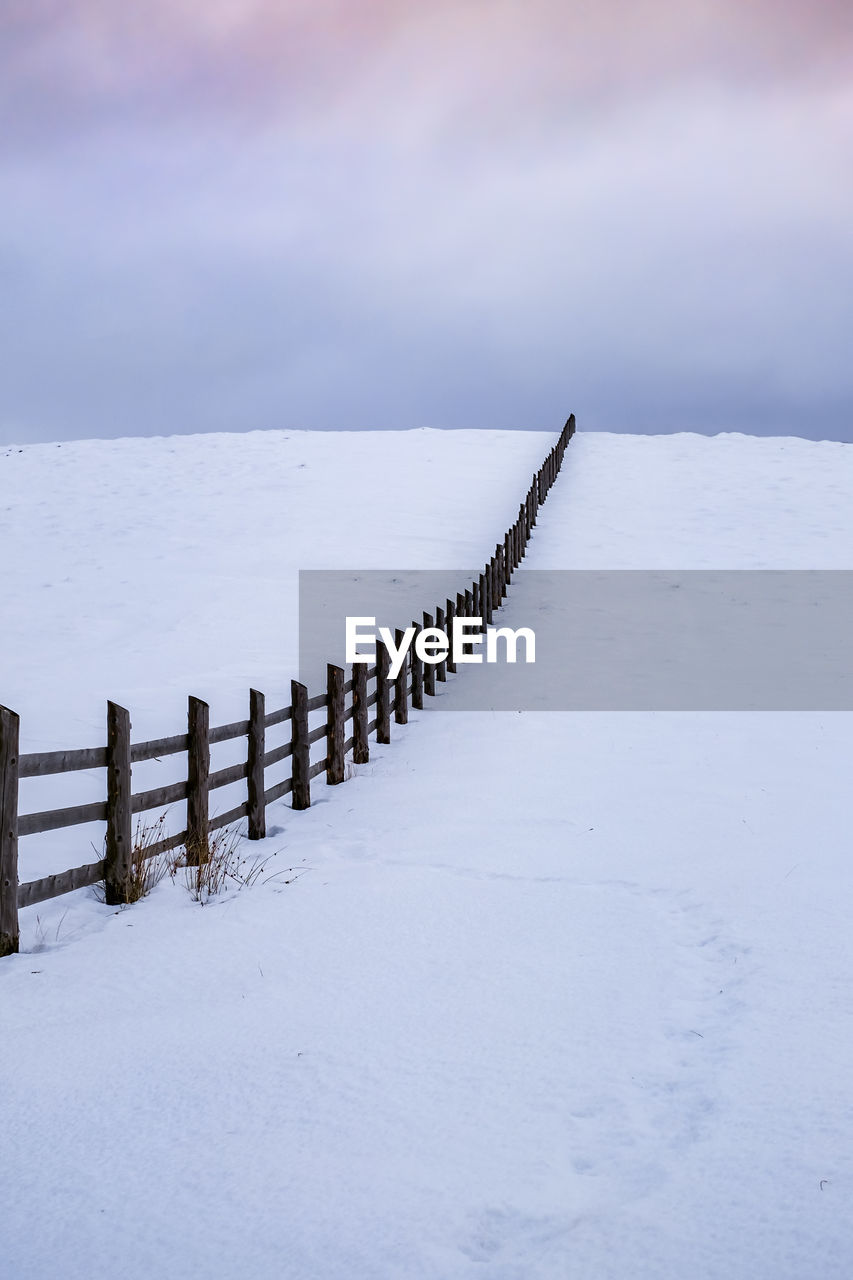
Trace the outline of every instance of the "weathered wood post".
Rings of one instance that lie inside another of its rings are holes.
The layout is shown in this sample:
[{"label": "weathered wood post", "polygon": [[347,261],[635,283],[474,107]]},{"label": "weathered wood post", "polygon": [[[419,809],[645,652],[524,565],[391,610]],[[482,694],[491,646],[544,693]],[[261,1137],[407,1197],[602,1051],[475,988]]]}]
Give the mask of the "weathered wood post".
[{"label": "weathered wood post", "polygon": [[[436,672],[436,665],[433,663],[426,663],[422,665],[423,679],[423,689],[427,696],[431,697],[435,696]],[[424,611],[423,618],[423,626],[424,630],[434,628],[435,624],[433,617],[428,613]]]},{"label": "weathered wood post", "polygon": [[0,958],[19,951],[17,843],[19,760],[19,716],[5,707],[0,705]]},{"label": "weathered wood post", "polygon": [[447,672],[451,674],[455,674],[457,669],[456,663],[453,659],[452,641],[453,635],[453,621],[456,615],[456,609],[455,602],[448,598],[446,602],[445,619],[445,623],[449,641],[451,645],[448,656],[446,666]]},{"label": "weathered wood post", "polygon": [[[395,681],[395,723],[400,724],[406,724],[408,719],[408,677],[407,662],[404,658]],[[398,653],[404,639],[404,632],[399,629],[395,629],[395,642]]]},{"label": "weathered wood post", "polygon": [[472,608],[473,612],[472,616],[477,617],[481,617],[480,598],[480,583],[479,578],[474,578],[472,585]]},{"label": "weathered wood post", "polygon": [[133,853],[132,843],[131,776],[130,742],[131,726],[129,711],[113,702],[107,703],[107,821],[105,846],[104,891],[106,904],[119,905],[132,901]]},{"label": "weathered wood post", "polygon": [[[435,623],[436,627],[446,635],[450,643],[450,638],[447,632],[445,610],[440,606],[436,607]],[[437,664],[435,670],[436,678],[438,682],[446,682],[446,677],[447,657]]]},{"label": "weathered wood post", "polygon": [[411,652],[412,690],[412,708],[418,710],[423,710],[424,703],[425,665],[417,654],[416,648],[418,637],[422,629],[414,619],[412,623],[416,630]]},{"label": "weathered wood post", "polygon": [[484,626],[490,625],[492,621],[492,604],[490,567],[487,564],[480,581],[484,584],[481,588],[481,598],[483,610],[483,614]]},{"label": "weathered wood post", "polygon": [[487,582],[486,573],[479,574],[476,607],[477,616],[480,616],[482,620],[482,629],[484,632],[487,625]]},{"label": "weathered wood post", "polygon": [[188,702],[188,775],[186,851],[188,865],[200,865],[209,859],[209,776],[210,768],[209,705],[205,702],[190,695]]},{"label": "weathered wood post", "polygon": [[292,797],[291,805],[294,810],[303,810],[310,807],[310,751],[308,717],[308,692],[305,685],[291,680],[291,763]]},{"label": "weathered wood post", "polygon": [[378,744],[388,745],[391,741],[390,730],[390,690],[389,685],[390,655],[386,644],[380,640],[376,646],[376,740]]},{"label": "weathered wood post", "polygon": [[353,760],[356,765],[369,762],[369,736],[368,729],[369,719],[367,662],[352,663],[353,750]]},{"label": "weathered wood post", "polygon": [[263,694],[252,688],[250,695],[247,764],[248,803],[247,807],[248,829],[248,839],[253,840],[264,839],[266,834],[264,793],[265,787],[264,757],[265,753],[265,699]]},{"label": "weathered wood post", "polygon": [[345,741],[345,673],[343,668],[327,663],[327,753],[326,776],[327,785],[338,785],[344,781],[345,771],[344,763],[345,757],[344,745]]}]

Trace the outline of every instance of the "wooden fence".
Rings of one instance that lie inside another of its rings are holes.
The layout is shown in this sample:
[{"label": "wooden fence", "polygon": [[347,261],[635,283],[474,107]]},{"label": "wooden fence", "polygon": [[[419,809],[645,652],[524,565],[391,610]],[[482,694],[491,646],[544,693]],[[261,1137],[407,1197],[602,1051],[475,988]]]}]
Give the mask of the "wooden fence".
[{"label": "wooden fence", "polygon": [[[352,750],[354,764],[368,762],[371,734],[380,745],[390,743],[391,712],[397,724],[406,723],[409,701],[417,710],[455,668],[451,655],[438,664],[424,664],[412,649],[395,681],[389,679],[390,653],[379,641],[374,665],[354,664],[348,681],[344,669],[328,665],[326,691],[311,697],[303,684],[291,681],[291,705],[267,713],[263,693],[250,691],[248,719],[210,728],[208,704],[190,696],[186,733],[133,744],[128,710],[110,701],[107,706],[107,745],[85,749],[19,755],[19,716],[0,705],[0,957],[19,950],[18,910],[103,880],[108,904],[127,903],[134,859],[132,825],[134,817],[186,800],[186,829],[148,846],[143,853],[148,859],[185,845],[188,862],[205,861],[210,833],[247,817],[249,840],[264,839],[266,807],[290,793],[295,811],[311,806],[310,781],[324,771],[328,785],[345,781],[345,756]],[[423,617],[423,628],[437,627],[450,637],[454,617],[479,617],[486,627],[505,596],[513,572],[523,557],[539,508],[555,479],[576,426],[573,414],[530,485],[517,517],[481,573],[467,589]],[[23,837],[92,822],[106,822],[105,858],[41,879],[18,883],[18,842]],[[65,809],[18,814],[19,780],[91,769],[106,770],[106,799]],[[187,761],[185,780],[133,794],[132,765],[185,753]],[[210,816],[210,793],[220,788],[246,780],[247,799],[225,813]],[[245,760],[210,773],[210,746],[245,738]],[[265,743],[266,730],[290,722],[290,741],[268,750]],[[289,759],[290,775],[267,786],[267,771]],[[311,763],[311,745],[325,740],[325,757]],[[323,708],[326,721],[309,729],[309,713]]]}]

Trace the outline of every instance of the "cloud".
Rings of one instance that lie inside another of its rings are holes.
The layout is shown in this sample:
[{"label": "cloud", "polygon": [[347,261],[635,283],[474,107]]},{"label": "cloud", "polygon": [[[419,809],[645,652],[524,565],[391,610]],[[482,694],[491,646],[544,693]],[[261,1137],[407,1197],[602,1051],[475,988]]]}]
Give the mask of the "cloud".
[{"label": "cloud", "polygon": [[546,425],[574,406],[589,425],[762,429],[771,426],[837,432],[853,401],[844,336],[850,327],[852,182],[843,158],[850,148],[853,101],[839,70],[846,49],[842,6],[753,3],[604,3],[590,9],[552,3],[324,4],[150,3],[145,6],[43,1],[7,11],[0,82],[16,123],[6,130],[0,188],[5,227],[0,238],[0,422],[6,435],[57,436],[280,426]]}]

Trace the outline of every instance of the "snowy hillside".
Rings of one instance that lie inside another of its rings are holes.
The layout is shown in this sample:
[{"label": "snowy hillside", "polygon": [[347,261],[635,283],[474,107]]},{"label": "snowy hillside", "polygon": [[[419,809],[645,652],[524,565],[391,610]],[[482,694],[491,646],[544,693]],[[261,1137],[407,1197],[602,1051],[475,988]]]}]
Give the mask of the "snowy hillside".
[{"label": "snowy hillside", "polygon": [[[5,1032],[1,1274],[19,1278],[268,1277],[272,1280],[719,1280],[846,1280],[853,1268],[853,959],[848,800],[853,724],[850,714],[441,714],[417,711],[343,788],[318,787],[311,810],[296,815],[283,802],[269,811],[269,877],[202,908],[168,878],[144,902],[116,912],[84,890],[22,913],[22,954],[0,962]],[[438,567],[482,561],[506,525],[552,438],[540,433],[265,434],[83,444],[0,451],[3,622],[0,701],[21,711],[26,750],[101,741],[104,697],[126,701],[141,733],[179,728],[186,692],[208,696],[220,721],[241,713],[250,682],[282,694],[295,665],[295,571],[308,566]],[[853,568],[853,447],[785,439],[577,435],[541,515],[524,567]],[[458,500],[470,482],[478,495],[466,511]]]}]

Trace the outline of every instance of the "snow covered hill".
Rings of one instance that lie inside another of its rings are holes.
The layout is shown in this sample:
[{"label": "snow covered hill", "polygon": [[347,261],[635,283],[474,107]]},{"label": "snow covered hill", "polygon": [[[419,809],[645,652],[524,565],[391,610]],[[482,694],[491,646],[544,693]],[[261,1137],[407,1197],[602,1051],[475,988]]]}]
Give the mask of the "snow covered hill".
[{"label": "snow covered hill", "polygon": [[[310,811],[270,810],[269,877],[202,908],[168,879],[143,903],[115,912],[85,890],[23,913],[22,954],[0,962],[5,1037],[2,1267],[16,1277],[284,1277],[288,1280],[605,1280],[646,1279],[846,1280],[853,1268],[853,952],[846,909],[852,886],[847,799],[853,750],[853,717],[846,714],[437,714],[416,712],[344,787],[318,791]],[[3,649],[0,700],[22,712],[27,750],[100,741],[103,697],[128,701],[141,732],[177,729],[187,692],[207,693],[223,721],[239,713],[248,682],[283,691],[295,661],[294,570],[325,565],[444,567],[486,557],[551,439],[523,433],[422,433],[332,436],[300,433],[85,444],[3,451]],[[853,450],[849,446],[727,436],[627,437],[577,434],[524,560],[527,568],[853,568]],[[463,479],[479,486],[476,503],[460,512]],[[122,572],[126,586],[107,597],[102,584]]]}]

